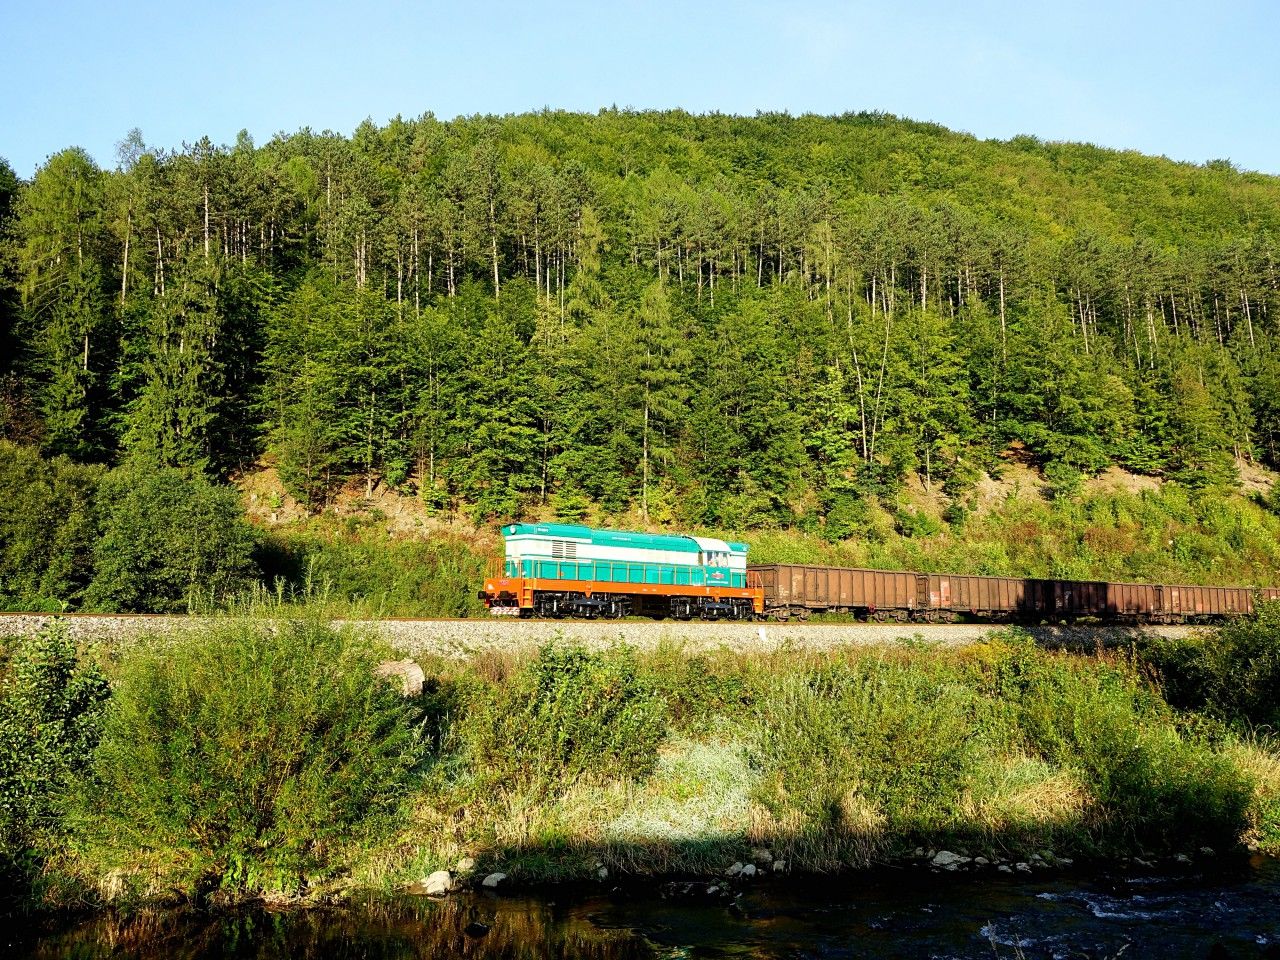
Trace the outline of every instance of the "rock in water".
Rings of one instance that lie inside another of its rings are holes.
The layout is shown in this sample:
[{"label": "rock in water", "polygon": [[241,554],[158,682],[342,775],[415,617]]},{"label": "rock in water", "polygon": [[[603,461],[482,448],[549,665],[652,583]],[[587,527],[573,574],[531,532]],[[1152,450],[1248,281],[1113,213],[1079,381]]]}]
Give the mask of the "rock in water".
[{"label": "rock in water", "polygon": [[453,889],[453,882],[451,874],[448,870],[439,870],[428,876],[422,884],[424,891],[428,896],[445,896]]},{"label": "rock in water", "polygon": [[493,889],[497,888],[507,879],[508,875],[501,872],[497,872],[487,875],[482,882],[482,887]]},{"label": "rock in water", "polygon": [[740,862],[736,862],[730,866],[726,872],[726,875],[731,877],[739,875],[744,870],[744,864]]},{"label": "rock in water", "polygon": [[745,864],[739,874],[743,877],[754,877],[757,873],[757,867],[753,864]]},{"label": "rock in water", "polygon": [[970,862],[969,858],[961,856],[955,853],[945,850],[941,850],[932,858],[931,863],[932,866],[951,871],[959,869],[962,866]]},{"label": "rock in water", "polygon": [[407,697],[416,697],[421,695],[425,681],[425,674],[421,666],[411,659],[406,659],[397,661],[385,661],[379,664],[375,671],[376,676],[389,680],[396,680],[400,682],[403,695]]}]

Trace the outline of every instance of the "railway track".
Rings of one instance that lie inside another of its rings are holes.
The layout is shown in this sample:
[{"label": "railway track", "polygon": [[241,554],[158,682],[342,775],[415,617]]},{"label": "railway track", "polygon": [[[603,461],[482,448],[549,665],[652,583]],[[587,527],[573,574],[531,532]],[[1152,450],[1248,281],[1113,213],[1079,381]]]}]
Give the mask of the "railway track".
[{"label": "railway track", "polygon": [[[813,621],[799,623],[650,621],[646,620],[519,620],[508,618],[384,618],[376,620],[338,620],[375,631],[403,653],[463,657],[486,650],[516,650],[532,648],[560,639],[600,647],[620,640],[646,648],[670,643],[692,650],[730,648],[763,651],[787,647],[816,649],[848,645],[890,645],[913,644],[957,646],[978,642],[1002,626],[987,624],[850,623]],[[152,614],[87,614],[0,613],[0,637],[29,633],[56,619],[62,619],[76,637],[121,643],[149,634],[162,634],[199,628],[217,617]],[[1050,646],[1087,649],[1123,644],[1139,635],[1183,636],[1205,627],[1173,626],[1057,625],[1023,627],[1039,640]]]}]

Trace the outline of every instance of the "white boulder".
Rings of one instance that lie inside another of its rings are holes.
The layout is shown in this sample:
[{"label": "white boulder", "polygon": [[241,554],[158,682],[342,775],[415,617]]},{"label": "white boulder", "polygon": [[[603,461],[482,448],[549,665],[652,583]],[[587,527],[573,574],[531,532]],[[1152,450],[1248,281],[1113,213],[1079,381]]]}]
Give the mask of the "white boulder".
[{"label": "white boulder", "polygon": [[421,666],[411,659],[405,659],[397,661],[385,661],[379,664],[375,670],[375,674],[379,677],[391,681],[396,681],[400,682],[402,694],[406,697],[418,697],[422,692],[425,681],[425,674]]},{"label": "white boulder", "polygon": [[422,883],[423,890],[429,896],[446,896],[453,888],[453,879],[451,873],[446,870],[440,870],[432,873]]}]

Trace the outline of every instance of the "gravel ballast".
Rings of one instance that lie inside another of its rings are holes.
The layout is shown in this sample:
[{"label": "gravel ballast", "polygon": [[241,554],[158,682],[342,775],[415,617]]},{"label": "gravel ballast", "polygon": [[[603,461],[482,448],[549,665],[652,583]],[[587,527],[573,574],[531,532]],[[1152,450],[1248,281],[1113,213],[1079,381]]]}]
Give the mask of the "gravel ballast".
[{"label": "gravel ballast", "polygon": [[[725,647],[753,651],[770,651],[782,648],[823,648],[844,645],[894,645],[911,644],[955,646],[978,642],[999,627],[986,624],[908,624],[627,621],[550,621],[497,618],[489,619],[352,621],[357,625],[376,630],[402,652],[410,656],[428,654],[464,658],[487,649],[515,650],[532,649],[557,639],[599,648],[620,641],[643,648],[669,644],[695,651]],[[124,642],[141,635],[173,632],[200,627],[208,618],[177,616],[50,615],[17,613],[0,615],[0,638],[36,632],[53,619],[62,619],[77,638]],[[1185,636],[1204,627],[1174,626],[1033,626],[1024,628],[1048,646],[1084,649],[1121,644],[1138,634]]]}]

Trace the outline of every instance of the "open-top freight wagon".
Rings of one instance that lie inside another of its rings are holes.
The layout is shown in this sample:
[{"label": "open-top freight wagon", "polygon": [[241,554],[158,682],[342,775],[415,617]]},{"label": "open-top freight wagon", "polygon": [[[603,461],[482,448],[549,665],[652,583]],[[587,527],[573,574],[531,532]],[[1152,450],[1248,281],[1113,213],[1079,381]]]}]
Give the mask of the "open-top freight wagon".
[{"label": "open-top freight wagon", "polygon": [[1194,586],[1016,578],[974,575],[935,574],[802,565],[774,564],[753,566],[749,569],[760,576],[765,616],[783,619],[821,613],[843,613],[878,621],[953,621],[965,618],[992,621],[1025,622],[1094,620],[1136,623],[1211,622],[1254,612],[1255,598],[1267,601],[1280,599],[1280,588]]}]

